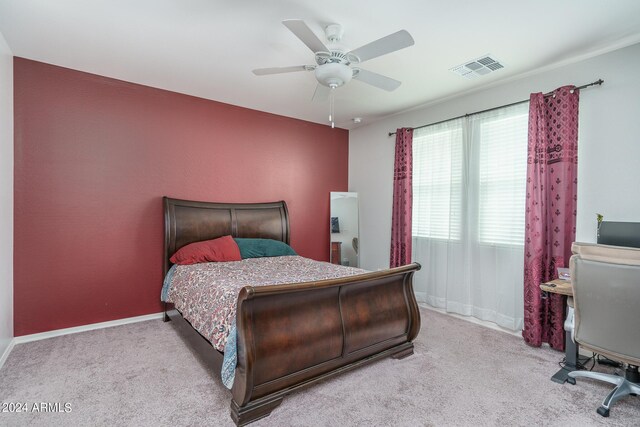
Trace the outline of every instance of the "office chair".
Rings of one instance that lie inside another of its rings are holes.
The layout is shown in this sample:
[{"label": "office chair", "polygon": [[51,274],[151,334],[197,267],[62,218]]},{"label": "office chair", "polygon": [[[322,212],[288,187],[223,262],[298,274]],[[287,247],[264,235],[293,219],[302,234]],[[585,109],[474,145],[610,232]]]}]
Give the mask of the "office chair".
[{"label": "office chair", "polygon": [[607,396],[596,412],[607,418],[611,405],[625,396],[640,394],[640,389],[638,368],[640,361],[640,249],[581,243],[573,243],[572,248],[573,255],[570,260],[571,278],[573,288],[575,317],[574,338],[577,343],[584,348],[614,360],[620,361],[627,365],[625,377],[588,371],[575,371],[568,374],[572,378],[591,378],[608,382],[616,386]]}]

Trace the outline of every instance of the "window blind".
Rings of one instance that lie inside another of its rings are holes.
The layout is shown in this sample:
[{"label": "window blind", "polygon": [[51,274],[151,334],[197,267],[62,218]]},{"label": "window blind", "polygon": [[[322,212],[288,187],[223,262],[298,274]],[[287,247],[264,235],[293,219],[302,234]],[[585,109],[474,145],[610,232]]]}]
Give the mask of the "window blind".
[{"label": "window blind", "polygon": [[434,126],[415,130],[413,138],[413,215],[412,224],[414,236],[440,239],[459,240],[461,236],[462,186],[463,141],[462,136],[462,125],[458,120],[441,126]]},{"label": "window blind", "polygon": [[478,237],[479,243],[490,244],[524,245],[525,185],[526,180],[528,115],[516,111],[514,115],[497,118],[480,119],[479,152]]},{"label": "window blind", "polygon": [[426,238],[451,240],[470,239],[476,243],[494,245],[524,245],[524,227],[528,118],[528,104],[521,104],[434,125],[414,130],[413,142],[413,236]]}]

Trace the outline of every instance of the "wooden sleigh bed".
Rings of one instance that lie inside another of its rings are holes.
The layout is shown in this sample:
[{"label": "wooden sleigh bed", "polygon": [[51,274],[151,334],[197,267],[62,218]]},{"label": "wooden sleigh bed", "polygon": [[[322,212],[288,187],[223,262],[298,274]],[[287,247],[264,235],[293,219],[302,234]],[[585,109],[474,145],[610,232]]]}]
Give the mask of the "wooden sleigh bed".
[{"label": "wooden sleigh bed", "polygon": [[[413,273],[421,268],[418,263],[406,266],[349,277],[302,283],[242,288],[237,301],[237,349],[238,359],[232,391],[231,416],[237,425],[244,425],[266,416],[281,403],[286,395],[298,389],[372,361],[387,357],[402,358],[413,353],[413,340],[420,330],[420,316],[412,286]],[[289,219],[285,202],[246,204],[233,204],[187,201],[164,197],[165,233],[163,267],[165,276],[171,266],[169,259],[178,249],[190,243],[229,235],[248,238],[267,238],[289,243]],[[172,320],[185,332],[194,349],[204,358],[222,360],[222,355],[184,319],[178,311],[165,304],[165,321]]]}]

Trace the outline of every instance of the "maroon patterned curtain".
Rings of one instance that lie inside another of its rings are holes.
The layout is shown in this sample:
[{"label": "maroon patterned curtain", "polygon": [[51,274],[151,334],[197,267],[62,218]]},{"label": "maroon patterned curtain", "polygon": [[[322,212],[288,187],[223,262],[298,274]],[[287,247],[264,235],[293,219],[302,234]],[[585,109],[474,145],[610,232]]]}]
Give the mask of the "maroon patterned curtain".
[{"label": "maroon patterned curtain", "polygon": [[524,280],[524,323],[523,336],[526,343],[533,346],[538,346],[547,341],[553,349],[564,350],[564,338],[563,319],[565,307],[564,297],[554,294],[541,299],[540,283],[557,278],[557,267],[567,267],[571,253],[571,245],[575,237],[577,187],[577,160],[578,115],[579,91],[572,86],[565,86],[554,91],[553,96],[545,96],[541,93],[531,94],[529,115],[525,245]]},{"label": "maroon patterned curtain", "polygon": [[390,267],[397,267],[411,263],[412,239],[412,149],[413,129],[405,128],[401,128],[396,131],[395,159],[394,168],[393,199],[391,241],[390,262]]}]

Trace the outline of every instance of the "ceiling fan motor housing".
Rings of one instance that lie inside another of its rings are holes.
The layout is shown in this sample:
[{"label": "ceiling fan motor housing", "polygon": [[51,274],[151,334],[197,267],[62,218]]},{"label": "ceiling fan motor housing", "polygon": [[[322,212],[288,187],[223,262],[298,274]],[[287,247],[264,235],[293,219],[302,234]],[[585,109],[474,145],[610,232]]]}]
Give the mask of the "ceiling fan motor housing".
[{"label": "ceiling fan motor housing", "polygon": [[352,79],[353,73],[352,69],[348,65],[330,62],[318,66],[315,70],[315,77],[320,84],[330,87],[340,87],[347,83]]}]

